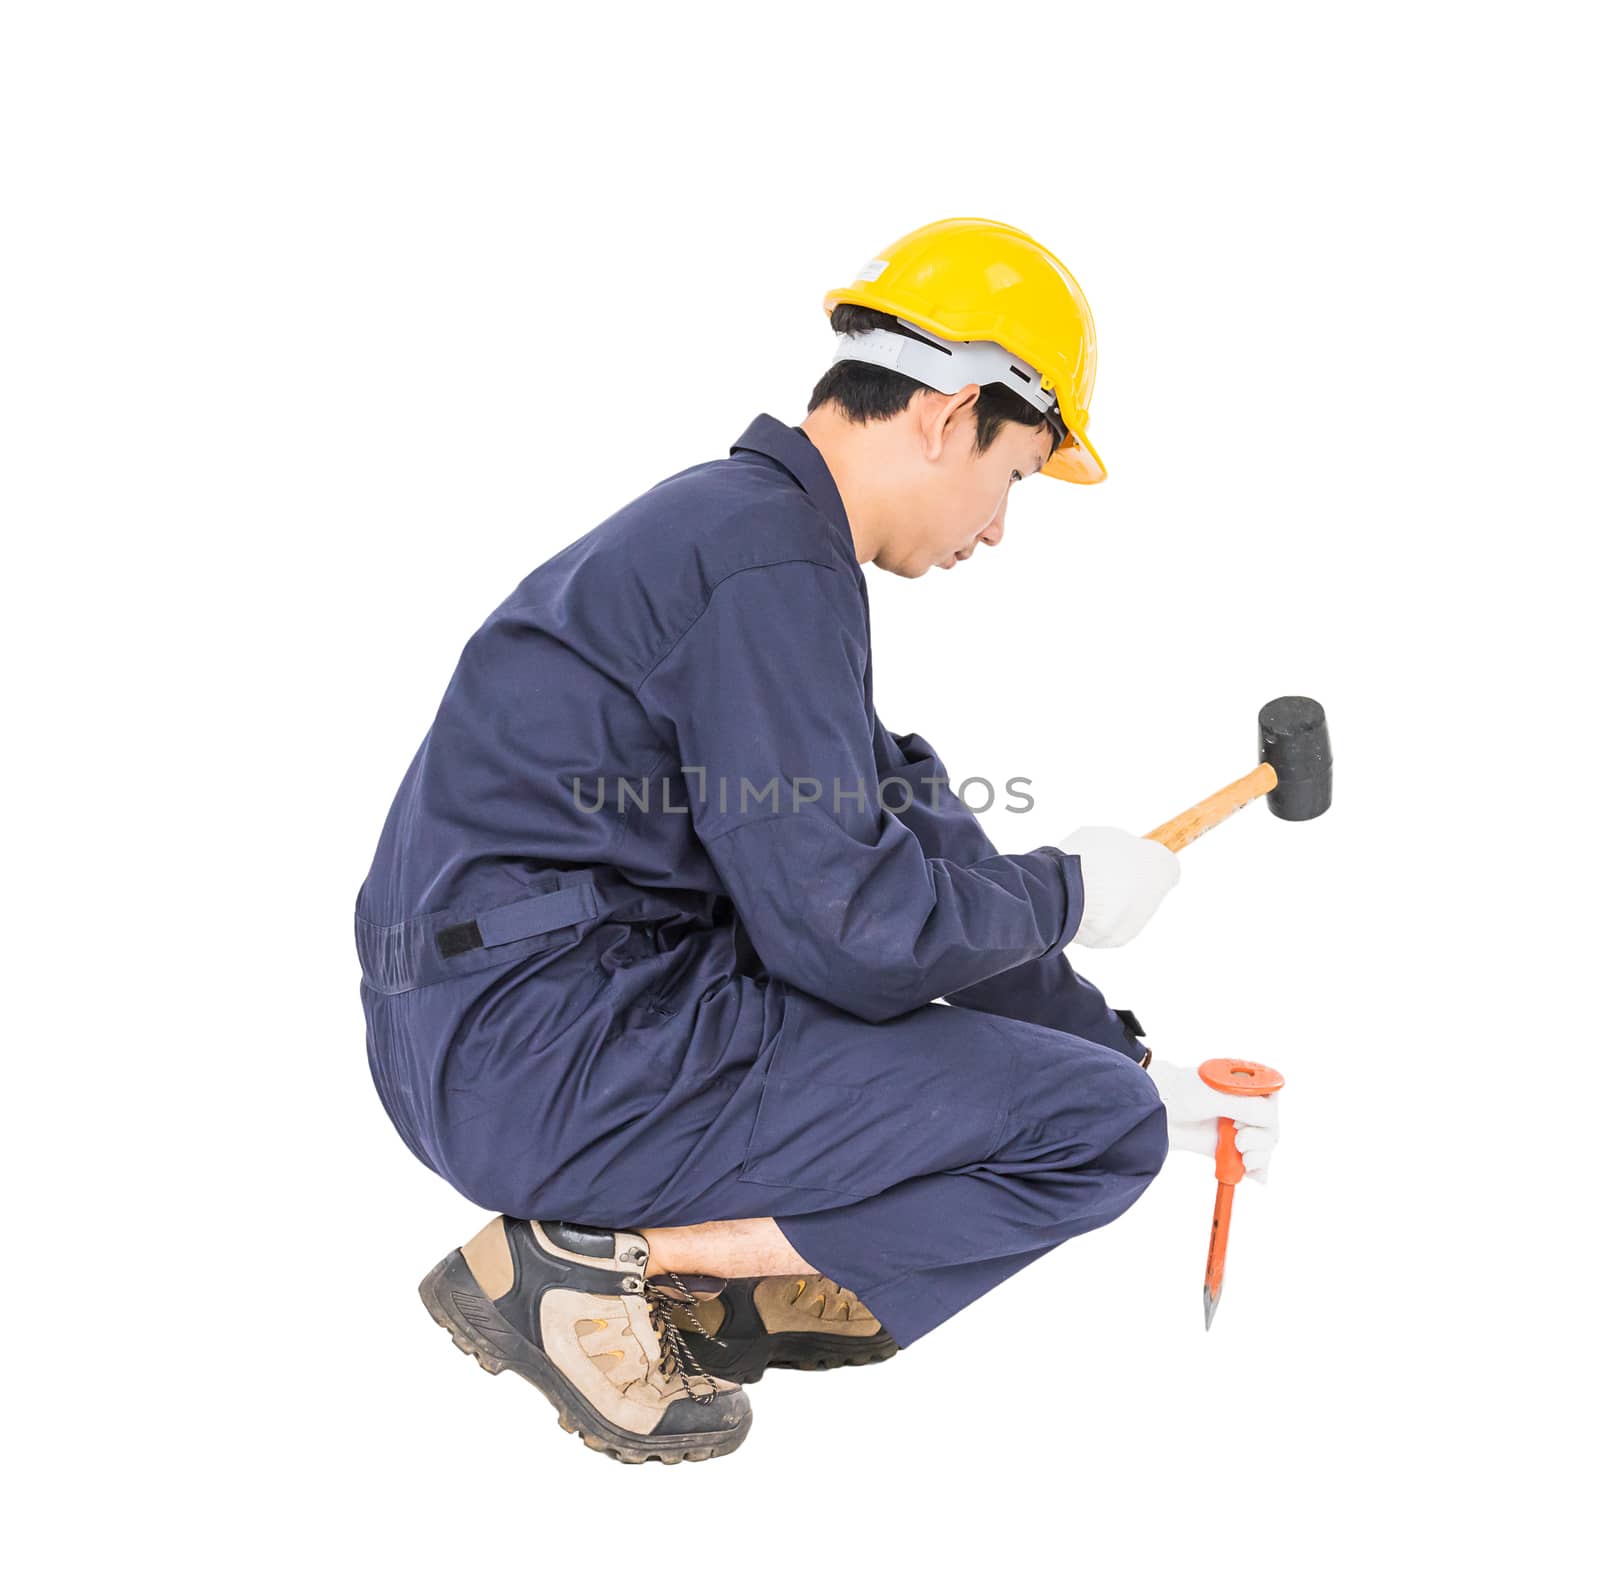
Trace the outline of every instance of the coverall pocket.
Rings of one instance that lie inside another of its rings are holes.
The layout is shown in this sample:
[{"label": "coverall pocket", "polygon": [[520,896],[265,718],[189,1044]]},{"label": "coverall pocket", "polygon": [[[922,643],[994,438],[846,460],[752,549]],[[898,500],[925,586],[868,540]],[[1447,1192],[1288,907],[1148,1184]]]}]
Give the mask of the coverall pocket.
[{"label": "coverall pocket", "polygon": [[860,1152],[863,1131],[870,1128],[862,1089],[815,1079],[803,1072],[786,1073],[785,1058],[790,1023],[787,1016],[775,1040],[740,1178],[751,1183],[817,1192],[819,1208],[863,1199],[883,1188],[871,1180],[871,1164]]},{"label": "coverall pocket", "polygon": [[[813,1210],[875,1196],[903,1182],[932,1174],[977,1169],[995,1154],[1011,1113],[1012,1071],[1018,1040],[1028,1035],[1020,1023],[932,1004],[885,1023],[870,1024],[798,992],[787,994],[783,1021],[774,1037],[741,1176],[752,1183],[803,1189]],[[1058,1035],[1030,1029],[1046,1040]]]}]

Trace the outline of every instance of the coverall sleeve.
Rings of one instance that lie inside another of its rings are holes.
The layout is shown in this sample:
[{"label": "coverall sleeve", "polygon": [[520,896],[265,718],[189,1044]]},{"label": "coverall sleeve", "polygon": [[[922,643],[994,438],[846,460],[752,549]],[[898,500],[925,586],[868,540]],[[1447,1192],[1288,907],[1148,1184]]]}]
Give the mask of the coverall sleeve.
[{"label": "coverall sleeve", "polygon": [[879,801],[873,714],[865,691],[869,641],[863,599],[845,571],[797,559],[738,571],[718,583],[702,613],[636,685],[636,693],[658,729],[675,745],[696,832],[768,972],[867,1021],[883,1021],[1060,949],[1082,918],[1079,858],[1048,846],[1014,857],[988,851],[971,860],[927,856],[913,831]]},{"label": "coverall sleeve", "polygon": [[[945,997],[952,1004],[1065,1031],[1141,1060],[1146,1052],[1123,1020],[1124,1013],[1111,1010],[1096,987],[1075,972],[1063,951],[1052,951]],[[881,778],[909,784],[916,799],[899,817],[919,839],[926,854],[964,863],[974,863],[994,854],[995,848],[979,821],[957,795],[951,777],[932,746],[918,734],[894,735],[874,716],[875,754]]]}]

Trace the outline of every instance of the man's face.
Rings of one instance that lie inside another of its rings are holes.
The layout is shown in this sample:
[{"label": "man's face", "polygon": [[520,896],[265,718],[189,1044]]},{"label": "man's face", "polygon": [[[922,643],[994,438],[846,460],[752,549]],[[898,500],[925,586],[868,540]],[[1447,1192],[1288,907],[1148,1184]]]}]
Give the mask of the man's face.
[{"label": "man's face", "polygon": [[878,567],[906,577],[917,578],[933,567],[950,570],[973,555],[979,544],[997,545],[1002,538],[1010,491],[1015,483],[1035,475],[1052,452],[1055,436],[1047,426],[1036,429],[1006,421],[985,453],[974,452],[976,386],[969,386],[972,399],[934,395],[921,417],[921,465],[894,534],[876,558]]}]

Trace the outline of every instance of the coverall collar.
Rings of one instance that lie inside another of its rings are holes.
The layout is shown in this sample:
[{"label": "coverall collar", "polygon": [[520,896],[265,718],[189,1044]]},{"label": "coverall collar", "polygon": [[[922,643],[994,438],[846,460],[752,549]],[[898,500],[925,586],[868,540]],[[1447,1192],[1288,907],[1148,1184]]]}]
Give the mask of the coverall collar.
[{"label": "coverall collar", "polygon": [[852,564],[856,561],[855,545],[841,495],[822,455],[802,428],[788,425],[763,412],[756,417],[730,448],[729,455],[741,450],[755,451],[777,462],[794,477],[806,494],[842,536]]}]

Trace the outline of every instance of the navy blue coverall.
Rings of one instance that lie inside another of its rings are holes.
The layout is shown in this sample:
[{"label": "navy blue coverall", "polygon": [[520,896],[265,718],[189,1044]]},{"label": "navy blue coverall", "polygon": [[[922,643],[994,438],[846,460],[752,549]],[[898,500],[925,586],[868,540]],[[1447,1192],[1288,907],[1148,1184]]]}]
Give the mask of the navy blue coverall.
[{"label": "navy blue coverall", "polygon": [[626,1229],[771,1215],[805,1261],[859,1295],[904,1347],[1053,1246],[1112,1220],[1137,1200],[1166,1158],[1166,1117],[1133,1035],[1062,954],[1083,910],[1079,858],[1051,847],[999,855],[922,737],[890,734],[873,709],[868,595],[837,486],[805,432],[762,413],[722,458],[666,478],[531,573],[468,641],[432,726],[403,779],[356,907],[370,1068],[388,1115],[416,1156],[484,1209]]}]

